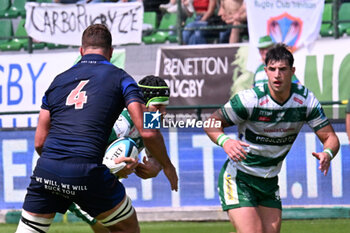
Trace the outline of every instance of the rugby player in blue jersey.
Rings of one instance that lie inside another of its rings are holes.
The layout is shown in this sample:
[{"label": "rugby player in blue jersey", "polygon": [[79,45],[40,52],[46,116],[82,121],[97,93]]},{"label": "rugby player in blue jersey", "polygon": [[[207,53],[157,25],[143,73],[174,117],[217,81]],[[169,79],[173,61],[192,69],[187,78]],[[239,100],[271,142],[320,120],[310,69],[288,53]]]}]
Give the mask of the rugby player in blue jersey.
[{"label": "rugby player in blue jersey", "polygon": [[[170,90],[166,83],[162,78],[152,75],[148,75],[140,80],[138,84],[144,96],[144,99],[146,103],[146,107],[148,111],[153,112],[159,111],[163,117],[166,113],[166,107],[169,103]],[[109,144],[115,140],[122,137],[131,137],[135,142],[140,153],[145,147],[141,136],[134,124],[127,109],[124,109],[115,123],[111,134],[109,138]],[[145,151],[147,156],[143,157],[142,163],[139,163],[135,169],[133,166],[127,166],[120,170],[116,174],[118,177],[125,178],[130,174],[134,172],[138,176],[143,179],[146,179],[156,177],[162,168],[155,158],[146,149]],[[101,223],[94,218],[90,216],[77,205],[74,203],[68,208],[72,213],[79,218],[90,225],[92,229],[95,233],[107,233],[110,231],[101,225]],[[118,163],[125,162],[129,162],[130,165],[130,158],[122,157],[114,160],[115,164],[105,164],[113,173],[114,168],[118,167]]]},{"label": "rugby player in blue jersey", "polygon": [[[143,129],[143,113],[146,109],[141,91],[134,80],[124,71],[109,63],[113,51],[111,34],[106,26],[99,24],[88,26],[83,33],[80,51],[82,58],[76,65],[56,77],[44,95],[35,137],[35,147],[40,157],[33,172],[24,202],[22,214],[16,233],[47,232],[52,222],[56,212],[65,213],[69,206],[74,202],[90,215],[98,220],[112,232],[138,233],[140,230],[136,214],[122,184],[109,170],[102,162],[105,150],[113,125],[123,109],[127,108],[133,122],[138,130],[147,149],[160,164],[171,185],[171,190],[177,190],[178,179],[176,171],[167,154],[163,138],[158,130]],[[136,167],[138,162],[127,164]]]},{"label": "rugby player in blue jersey", "polygon": [[[323,144],[323,151],[311,154],[319,160],[319,168],[323,174],[327,174],[331,161],[339,150],[339,141],[320,104],[312,92],[305,87],[291,82],[295,71],[293,65],[294,59],[292,54],[284,44],[277,44],[268,51],[265,59],[266,63],[265,71],[268,77],[268,83],[251,89],[239,92],[220,109],[213,113],[212,118],[222,123],[222,128],[205,128],[206,132],[212,141],[223,147],[228,157],[220,173],[218,185],[220,198],[223,210],[227,211],[230,220],[239,233],[280,233],[282,208],[279,192],[278,177],[282,164],[304,123],[310,126]],[[224,128],[235,124],[238,128],[239,140],[234,140],[224,134]]]}]

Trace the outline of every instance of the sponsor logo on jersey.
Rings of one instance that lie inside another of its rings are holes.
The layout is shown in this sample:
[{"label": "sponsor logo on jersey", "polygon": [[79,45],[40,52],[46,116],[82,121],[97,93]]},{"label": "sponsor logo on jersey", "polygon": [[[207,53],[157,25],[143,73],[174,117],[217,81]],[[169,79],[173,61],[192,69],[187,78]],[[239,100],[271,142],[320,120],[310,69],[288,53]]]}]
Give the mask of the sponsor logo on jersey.
[{"label": "sponsor logo on jersey", "polygon": [[292,144],[296,138],[297,135],[290,135],[285,137],[273,138],[260,135],[256,135],[255,139],[255,143],[264,144],[275,145],[288,144]]},{"label": "sponsor logo on jersey", "polygon": [[259,113],[259,115],[264,116],[272,116],[273,112],[272,114],[272,111],[260,110]]},{"label": "sponsor logo on jersey", "polygon": [[262,106],[268,103],[269,102],[269,98],[268,100],[267,98],[263,100],[258,104],[261,106]]},{"label": "sponsor logo on jersey", "polygon": [[271,118],[266,116],[259,116],[258,120],[261,121],[267,122],[271,121]]},{"label": "sponsor logo on jersey", "polygon": [[301,104],[303,104],[303,101],[296,97],[294,97],[293,100],[298,103]]},{"label": "sponsor logo on jersey", "polygon": [[269,129],[264,128],[264,132],[291,132],[295,131],[295,128],[283,128]]}]

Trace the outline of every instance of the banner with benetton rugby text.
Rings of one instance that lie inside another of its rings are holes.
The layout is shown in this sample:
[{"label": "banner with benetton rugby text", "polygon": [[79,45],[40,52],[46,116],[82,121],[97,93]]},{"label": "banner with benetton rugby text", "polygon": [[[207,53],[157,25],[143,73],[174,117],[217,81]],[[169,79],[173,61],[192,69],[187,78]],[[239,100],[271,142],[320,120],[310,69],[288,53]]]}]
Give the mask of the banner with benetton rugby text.
[{"label": "banner with benetton rugby text", "polygon": [[217,45],[215,46],[180,46],[164,47],[159,49],[157,59],[157,67],[155,73],[164,79],[170,87],[170,105],[182,106],[193,105],[210,105],[225,104],[236,90],[235,84],[237,80],[246,74],[245,65],[247,53],[246,54],[247,46],[240,47],[233,45]]},{"label": "banner with benetton rugby text", "polygon": [[281,0],[277,1],[269,0],[256,0],[252,1],[245,1],[247,10],[249,37],[250,42],[256,47],[260,36],[270,35],[274,42],[282,42],[290,46],[294,50],[302,46],[308,46],[318,38],[321,24],[324,5],[324,0]]},{"label": "banner with benetton rugby text", "polygon": [[27,2],[25,6],[26,10],[26,22],[25,27],[29,36],[36,40],[51,43],[80,46],[82,33],[90,24],[101,23],[106,24],[110,30],[112,35],[112,44],[116,45],[132,43],[141,43],[143,18],[143,6],[141,2],[123,3],[110,3],[88,4],[67,4],[45,3]]},{"label": "banner with benetton rugby text", "polygon": [[[234,94],[239,90],[245,89],[251,87],[251,73],[246,71],[247,51],[248,47],[229,44],[228,45],[200,46],[181,46],[163,47],[158,50],[157,61],[156,74],[164,79],[170,88],[170,106],[220,105],[226,103],[230,98]],[[183,110],[168,112],[167,117],[171,118],[176,117],[176,119],[184,118],[196,118],[197,116],[193,109],[190,111]],[[210,109],[202,112],[202,119],[207,118],[214,110]]]}]

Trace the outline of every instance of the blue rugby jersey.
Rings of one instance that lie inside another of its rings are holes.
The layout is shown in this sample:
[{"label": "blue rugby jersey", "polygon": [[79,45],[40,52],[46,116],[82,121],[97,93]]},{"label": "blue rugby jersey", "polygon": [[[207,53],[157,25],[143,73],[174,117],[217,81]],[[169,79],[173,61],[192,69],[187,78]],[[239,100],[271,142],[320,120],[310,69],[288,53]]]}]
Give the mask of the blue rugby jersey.
[{"label": "blue rugby jersey", "polygon": [[143,103],[143,97],[141,92],[134,79],[123,70],[108,62],[106,58],[100,55],[94,54],[89,54],[84,56],[75,66],[60,74],[53,81],[43,97],[42,108],[50,111],[51,125],[50,130],[44,145],[41,157],[53,159],[73,158],[77,161],[81,160],[101,163],[109,136],[113,125],[123,109],[130,103],[135,101]]}]

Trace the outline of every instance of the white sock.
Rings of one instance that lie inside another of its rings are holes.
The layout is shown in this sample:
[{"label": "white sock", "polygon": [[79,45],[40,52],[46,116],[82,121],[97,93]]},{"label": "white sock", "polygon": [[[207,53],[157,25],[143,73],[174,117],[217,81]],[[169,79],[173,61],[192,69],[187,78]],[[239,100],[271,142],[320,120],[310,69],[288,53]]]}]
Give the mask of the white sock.
[{"label": "white sock", "polygon": [[53,220],[53,218],[49,219],[35,216],[31,215],[27,212],[24,210],[22,210],[22,215],[18,225],[17,230],[15,233],[43,233],[47,232]]}]

